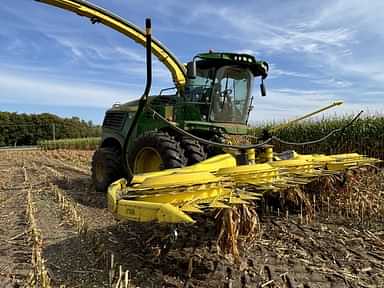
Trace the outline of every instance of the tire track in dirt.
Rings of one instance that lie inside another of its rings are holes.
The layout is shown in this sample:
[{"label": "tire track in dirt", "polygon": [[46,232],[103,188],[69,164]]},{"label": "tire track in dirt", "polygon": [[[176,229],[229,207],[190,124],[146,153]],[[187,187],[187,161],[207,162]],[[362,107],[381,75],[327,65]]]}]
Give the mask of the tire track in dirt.
[{"label": "tire track in dirt", "polygon": [[[56,284],[64,284],[70,287],[89,285],[98,287],[106,285],[109,281],[109,271],[106,267],[111,254],[116,254],[115,260],[116,265],[125,263],[131,249],[125,249],[126,237],[130,236],[130,241],[136,245],[136,234],[132,233],[116,223],[105,207],[105,195],[97,193],[93,196],[89,194],[86,188],[89,184],[89,177],[74,169],[69,169],[64,165],[41,156],[41,152],[23,153],[21,157],[29,164],[26,169],[33,188],[33,195],[37,225],[42,232],[44,238],[43,253],[50,276]],[[83,216],[90,224],[92,230],[87,233],[87,237],[78,234],[66,214],[58,204],[52,192],[55,188],[77,202]],[[95,197],[104,202],[103,207],[97,207],[98,203],[90,200]],[[129,268],[136,267],[137,262],[130,262]],[[138,246],[142,247],[142,241]],[[83,183],[84,178],[88,179]]]},{"label": "tire track in dirt", "polygon": [[99,284],[103,286],[100,277],[91,277],[98,276],[103,270],[90,267],[89,263],[92,259],[89,250],[91,247],[87,241],[81,237],[72,222],[67,211],[62,209],[55,196],[49,175],[41,172],[45,169],[34,162],[28,169],[32,178],[39,178],[40,182],[45,181],[46,185],[38,190],[34,190],[34,205],[36,209],[35,213],[37,226],[42,232],[44,242],[43,247],[43,256],[46,261],[46,266],[49,272],[49,275],[55,287],[62,285],[66,285],[66,287],[83,287],[83,285]]},{"label": "tire track in dirt", "polygon": [[2,184],[0,188],[0,283],[6,287],[16,287],[25,283],[32,268],[30,261],[31,248],[28,242],[26,219],[26,192],[24,184],[24,179],[21,161],[16,161],[7,155],[2,154],[0,165],[2,167],[0,176]]},{"label": "tire track in dirt", "polygon": [[91,179],[89,175],[84,175],[83,171],[78,171],[75,169],[69,169],[65,165],[61,165],[61,163],[45,161],[43,162],[37,162],[41,167],[41,171],[45,171],[50,182],[52,188],[60,191],[71,199],[77,204],[78,208],[88,223],[90,229],[98,229],[116,224],[116,222],[111,213],[107,210],[107,206],[105,194],[94,191],[91,186]]},{"label": "tire track in dirt", "polygon": [[365,251],[379,251],[384,252],[384,245],[374,241],[381,241],[378,235],[368,231],[329,223],[297,224],[298,219],[287,221],[276,219],[267,222],[269,227],[265,228],[268,232],[263,239],[263,245],[257,245],[257,249],[264,250],[262,254],[255,250],[251,251],[250,255],[260,255],[253,260],[257,262],[263,261],[269,268],[271,274],[276,275],[284,271],[288,273],[297,283],[306,283],[310,286],[319,285],[314,287],[327,287],[328,284],[334,287],[376,287],[377,283],[383,283],[384,273],[384,264],[373,257],[369,257]]},{"label": "tire track in dirt", "polygon": [[80,167],[76,166],[72,163],[68,163],[65,161],[59,159],[53,158],[48,157],[47,155],[43,155],[40,161],[44,161],[45,163],[44,164],[51,167],[56,168],[62,169],[63,170],[67,172],[65,173],[70,173],[70,172],[89,176],[90,174],[90,169],[88,168]]},{"label": "tire track in dirt", "polygon": [[[96,227],[93,222],[102,223],[94,220],[96,216],[100,219],[103,219],[103,215],[92,207],[88,207],[75,202],[68,191],[61,188],[52,182],[59,180],[65,181],[67,185],[71,185],[71,180],[75,178],[79,174],[83,174],[71,169],[68,171],[65,166],[55,161],[50,161],[47,166],[47,161],[36,161],[31,159],[35,177],[45,178],[47,185],[35,194],[39,226],[42,230],[45,237],[44,256],[47,261],[47,266],[50,270],[51,277],[57,285],[64,284],[69,287],[82,286],[87,286],[106,287],[110,281],[110,269],[106,269],[109,258],[113,250],[106,248],[105,242],[109,241],[111,232],[108,232],[106,227],[111,224],[116,225],[114,220],[105,208],[97,208],[97,210],[104,210],[108,216],[107,224],[95,230],[89,231],[86,233],[79,233],[73,220],[73,210],[81,219],[87,219],[91,225],[84,221],[86,227],[91,226]],[[74,190],[79,190],[79,187],[75,185]],[[58,197],[63,199],[58,201]]]},{"label": "tire track in dirt", "polygon": [[[161,250],[161,239],[165,234],[160,225],[149,223],[137,223],[117,224],[107,210],[105,203],[105,195],[94,192],[90,187],[90,177],[81,169],[74,169],[64,160],[51,159],[49,153],[33,151],[23,154],[29,172],[34,180],[34,189],[38,191],[34,196],[39,215],[38,219],[43,218],[39,224],[43,229],[45,235],[44,257],[56,283],[65,284],[69,287],[82,287],[89,286],[102,287],[109,284],[107,264],[111,252],[115,255],[116,262],[123,264],[123,270],[129,269],[133,281],[141,287],[328,287],[379,287],[384,281],[383,265],[384,261],[384,234],[382,230],[372,231],[352,226],[347,223],[337,225],[317,216],[317,222],[310,224],[299,224],[299,218],[291,217],[288,221],[281,217],[262,218],[263,238],[245,241],[240,247],[240,261],[236,264],[230,256],[219,255],[215,241],[215,220],[205,216],[194,226],[179,226],[179,239],[166,256],[158,257]],[[57,201],[55,194],[56,190],[74,202],[89,226],[86,236],[80,235],[70,218]]]},{"label": "tire track in dirt", "polygon": [[[150,272],[154,267],[160,267],[158,255],[154,256],[153,251],[147,240],[153,238],[161,239],[161,235],[153,235],[159,232],[158,225],[134,224],[136,223],[125,225],[117,224],[106,208],[106,200],[105,195],[89,190],[90,178],[84,176],[81,172],[74,169],[69,169],[61,163],[49,159],[37,160],[32,159],[36,165],[40,166],[39,170],[45,171],[52,184],[52,189],[57,189],[77,202],[79,208],[89,227],[86,238],[89,244],[88,250],[94,251],[99,257],[90,257],[95,260],[95,265],[91,269],[99,269],[100,261],[105,264],[110,254],[114,254],[116,263],[122,264],[123,270],[129,270],[134,277],[138,277],[140,283],[147,283],[142,287],[158,287],[163,283],[161,270],[154,274]],[[69,253],[66,258],[73,259],[74,264],[79,261],[78,256],[82,254],[73,255]],[[71,237],[68,242],[74,241],[70,246],[77,246],[77,239]],[[68,245],[63,242],[55,246],[55,250],[62,250],[61,245]],[[155,243],[156,247],[160,243]],[[125,260],[130,258],[130,262]]]},{"label": "tire track in dirt", "polygon": [[91,167],[91,162],[93,151],[81,151],[81,152],[74,150],[56,150],[50,154],[54,156],[53,157],[58,159],[64,162],[70,163],[73,165],[84,168],[89,169],[90,165]]}]

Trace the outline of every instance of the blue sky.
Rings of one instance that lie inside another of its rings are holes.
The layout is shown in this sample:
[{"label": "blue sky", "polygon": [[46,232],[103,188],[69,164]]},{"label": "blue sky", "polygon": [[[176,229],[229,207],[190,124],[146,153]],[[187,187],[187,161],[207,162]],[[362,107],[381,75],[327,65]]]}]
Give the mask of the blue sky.
[{"label": "blue sky", "polygon": [[[241,52],[250,53],[270,63],[270,76],[267,80],[268,96],[260,98],[256,80],[254,93],[255,97],[251,121],[280,120],[300,115],[339,99],[344,100],[346,104],[331,111],[329,115],[357,112],[362,109],[371,113],[383,112],[384,108],[384,31],[381,26],[384,21],[384,1],[379,0],[361,1],[350,0],[314,1],[308,0],[280,1],[181,1],[173,0],[151,1],[129,0],[92,0],[93,3],[103,7],[142,27],[146,17],[152,17],[154,36],[167,46],[183,62],[189,61],[195,54],[209,50]],[[77,116],[100,124],[106,109],[116,102],[125,102],[141,96],[145,83],[145,52],[143,48],[128,38],[102,25],[91,25],[89,20],[69,12],[30,0],[4,0],[0,8],[0,110],[32,113],[51,112],[64,116]],[[153,94],[158,93],[159,89],[172,86],[171,74],[159,62],[155,60]]]}]

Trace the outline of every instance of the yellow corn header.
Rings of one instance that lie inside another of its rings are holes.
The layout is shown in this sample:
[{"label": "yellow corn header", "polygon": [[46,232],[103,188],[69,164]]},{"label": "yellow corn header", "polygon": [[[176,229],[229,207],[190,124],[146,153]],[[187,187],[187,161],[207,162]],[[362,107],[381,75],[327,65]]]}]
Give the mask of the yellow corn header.
[{"label": "yellow corn header", "polygon": [[121,179],[111,184],[108,190],[108,208],[118,219],[135,221],[139,222],[156,221],[164,223],[193,223],[192,213],[202,213],[210,209],[229,208],[239,204],[255,205],[255,200],[260,200],[265,192],[283,190],[292,186],[306,184],[321,176],[342,172],[348,169],[374,164],[381,161],[376,159],[366,157],[356,153],[329,155],[316,154],[304,155],[293,153],[293,157],[288,160],[279,160],[277,156],[274,161],[257,164],[242,165],[237,166],[235,157],[230,154],[218,155],[197,164],[187,167],[135,175],[128,186],[126,179]]}]

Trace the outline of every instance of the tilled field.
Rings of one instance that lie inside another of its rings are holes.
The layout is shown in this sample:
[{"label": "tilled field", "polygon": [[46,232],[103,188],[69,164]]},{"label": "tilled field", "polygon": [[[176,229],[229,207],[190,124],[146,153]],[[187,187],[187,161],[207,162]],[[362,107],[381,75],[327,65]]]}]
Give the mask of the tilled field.
[{"label": "tilled field", "polygon": [[89,165],[92,152],[62,150],[45,152],[37,151],[0,151],[0,287],[43,287],[39,283],[45,281],[47,287],[116,287],[117,279],[127,277],[128,281],[122,287],[384,287],[384,238],[383,223],[374,222],[364,225],[336,217],[337,211],[318,216],[308,224],[303,217],[287,215],[262,217],[260,233],[251,239],[245,239],[239,243],[240,258],[236,259],[229,255],[223,255],[217,247],[214,218],[210,216],[199,219],[198,225],[178,227],[179,239],[165,256],[161,249],[167,227],[153,224],[117,223],[107,210],[104,195],[94,192],[91,187]]}]

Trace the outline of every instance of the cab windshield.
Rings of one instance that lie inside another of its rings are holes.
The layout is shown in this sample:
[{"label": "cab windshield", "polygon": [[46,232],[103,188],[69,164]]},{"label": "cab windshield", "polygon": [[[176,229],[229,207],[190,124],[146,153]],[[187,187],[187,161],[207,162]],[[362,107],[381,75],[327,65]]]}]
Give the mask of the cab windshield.
[{"label": "cab windshield", "polygon": [[210,96],[211,96],[213,81],[214,83],[215,68],[206,68],[206,69],[198,67],[197,71],[197,75],[193,79],[189,79],[189,83],[186,87],[186,96],[189,101],[196,103],[205,103],[210,102]]},{"label": "cab windshield", "polygon": [[250,92],[253,78],[251,72],[247,69],[230,66],[224,66],[217,70],[215,80],[212,91],[212,104],[210,112],[210,117],[211,121],[220,122],[243,123],[247,121],[250,97]]}]

